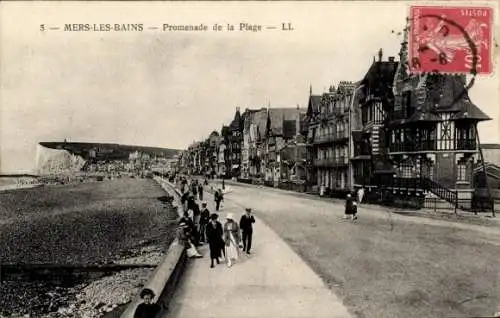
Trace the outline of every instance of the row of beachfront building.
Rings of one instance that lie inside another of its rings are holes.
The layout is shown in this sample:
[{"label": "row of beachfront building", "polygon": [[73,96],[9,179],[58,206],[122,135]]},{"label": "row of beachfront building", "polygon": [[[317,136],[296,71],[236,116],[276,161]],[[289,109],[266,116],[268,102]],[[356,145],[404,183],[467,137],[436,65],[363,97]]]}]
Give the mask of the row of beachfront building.
[{"label": "row of beachfront building", "polygon": [[454,204],[461,202],[462,206],[470,206],[476,185],[474,178],[475,172],[483,163],[477,131],[477,123],[490,119],[469,99],[465,75],[430,74],[413,75],[407,71],[408,45],[406,32],[397,61],[395,57],[384,59],[381,49],[362,79],[356,82],[343,81],[319,95],[314,95],[311,88],[307,107],[244,109],[236,108],[234,119],[219,131],[212,132],[206,140],[193,143],[182,155],[180,165],[186,173],[232,178],[255,183],[261,182],[274,186],[342,194],[362,186],[373,200],[412,201],[419,202],[424,197],[434,196]]}]

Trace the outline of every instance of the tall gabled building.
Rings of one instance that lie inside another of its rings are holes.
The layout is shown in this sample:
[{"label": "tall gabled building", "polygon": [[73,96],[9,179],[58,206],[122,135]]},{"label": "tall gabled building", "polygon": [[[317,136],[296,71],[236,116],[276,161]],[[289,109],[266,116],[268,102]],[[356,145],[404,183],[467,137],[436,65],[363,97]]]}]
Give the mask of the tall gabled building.
[{"label": "tall gabled building", "polygon": [[229,171],[231,177],[239,177],[241,170],[241,160],[242,152],[241,150],[243,142],[243,119],[239,107],[236,107],[235,115],[232,121],[229,126],[229,139],[227,144],[229,153]]},{"label": "tall gabled building", "polygon": [[217,173],[220,178],[224,178],[228,177],[229,172],[231,163],[229,159],[230,157],[230,153],[228,147],[230,140],[230,130],[228,126],[222,125],[221,131],[219,139],[218,150],[218,169]]},{"label": "tall gabled building", "polygon": [[308,128],[308,132],[306,140],[308,147],[307,154],[308,152],[307,165],[307,180],[308,186],[315,190],[320,183],[320,177],[318,176],[318,172],[315,161],[318,157],[318,153],[319,145],[317,141],[319,137],[319,131],[321,124],[320,115],[321,117],[321,111],[322,95],[312,95],[312,87],[310,87],[308,105],[306,115]]},{"label": "tall gabled building", "polygon": [[399,63],[395,61],[394,57],[390,56],[387,61],[383,61],[383,53],[381,48],[378,54],[378,60],[374,60],[364,77],[359,84],[360,87],[359,92],[360,97],[358,115],[360,115],[360,122],[357,123],[359,130],[353,130],[354,150],[353,172],[355,185],[376,189],[380,189],[380,185],[393,178],[394,172],[386,147],[386,119],[394,103],[394,98],[392,88],[397,67]]},{"label": "tall gabled building", "polygon": [[394,107],[390,111],[387,126],[388,132],[387,139],[388,153],[393,163],[397,182],[393,186],[394,192],[401,191],[400,195],[404,195],[402,190],[405,186],[411,191],[404,191],[409,196],[435,195],[453,204],[459,201],[464,208],[470,207],[474,187],[472,178],[474,165],[477,164],[480,146],[477,126],[479,122],[491,119],[470,100],[465,75],[437,74],[411,74],[408,70],[407,28],[404,33],[405,39],[401,45],[400,56],[401,61],[394,80]]},{"label": "tall gabled building", "polygon": [[260,109],[246,109],[243,118],[243,133],[242,158],[241,162],[242,166],[241,174],[241,178],[246,179],[255,178],[261,171],[260,166],[261,160],[261,156],[258,152],[258,144],[263,139],[263,135],[265,131],[265,127],[267,120],[267,108],[262,108]]},{"label": "tall gabled building", "polygon": [[300,121],[301,115],[306,113],[307,109],[298,107],[291,107],[287,108],[270,108],[267,112],[266,135],[265,143],[266,145],[265,168],[265,181],[272,183],[275,187],[279,184],[281,177],[280,160],[281,162],[280,151],[286,144],[294,139],[296,134],[300,134]]}]

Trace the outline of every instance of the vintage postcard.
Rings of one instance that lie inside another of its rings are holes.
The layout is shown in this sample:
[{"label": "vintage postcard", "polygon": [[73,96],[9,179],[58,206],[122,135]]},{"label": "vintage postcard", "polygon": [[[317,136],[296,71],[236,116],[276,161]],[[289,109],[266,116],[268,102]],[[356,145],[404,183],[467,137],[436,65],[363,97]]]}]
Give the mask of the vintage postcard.
[{"label": "vintage postcard", "polygon": [[0,317],[53,318],[253,317],[274,318],[500,317],[500,148],[499,1],[476,1],[38,1],[0,1]]}]

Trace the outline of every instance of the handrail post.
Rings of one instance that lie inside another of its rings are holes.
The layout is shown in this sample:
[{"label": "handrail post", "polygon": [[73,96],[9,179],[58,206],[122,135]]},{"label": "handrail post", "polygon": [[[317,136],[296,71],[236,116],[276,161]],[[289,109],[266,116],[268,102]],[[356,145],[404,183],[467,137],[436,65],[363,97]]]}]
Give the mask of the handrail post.
[{"label": "handrail post", "polygon": [[492,217],[495,217],[494,205],[493,200],[491,193],[490,187],[487,174],[485,160],[484,162],[484,157],[479,138],[477,123],[475,124],[474,125],[477,143],[477,145],[481,159],[481,161],[483,169],[484,177],[486,185],[488,196],[490,203],[492,203]]}]

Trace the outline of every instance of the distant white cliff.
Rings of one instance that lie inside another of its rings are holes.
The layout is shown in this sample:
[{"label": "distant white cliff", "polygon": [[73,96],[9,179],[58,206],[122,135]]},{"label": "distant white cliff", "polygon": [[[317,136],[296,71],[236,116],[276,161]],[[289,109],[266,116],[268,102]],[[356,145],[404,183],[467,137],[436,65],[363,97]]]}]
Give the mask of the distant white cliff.
[{"label": "distant white cliff", "polygon": [[37,173],[41,175],[46,174],[55,174],[76,172],[80,171],[85,163],[85,161],[82,157],[74,155],[67,151],[62,149],[54,149],[48,148],[37,144],[36,161],[36,169]]}]

